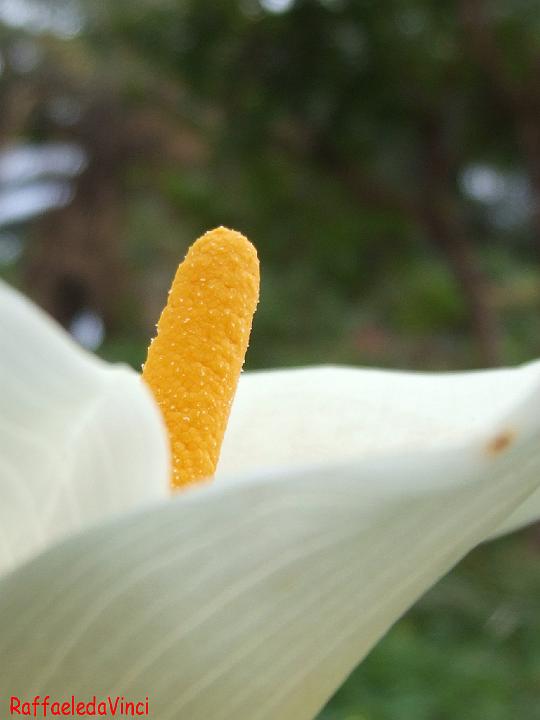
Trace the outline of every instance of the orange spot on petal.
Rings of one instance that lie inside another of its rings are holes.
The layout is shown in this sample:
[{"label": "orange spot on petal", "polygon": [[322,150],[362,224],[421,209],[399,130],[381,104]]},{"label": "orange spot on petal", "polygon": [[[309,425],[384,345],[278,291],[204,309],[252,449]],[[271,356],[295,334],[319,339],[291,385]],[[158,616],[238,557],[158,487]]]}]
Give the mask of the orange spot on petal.
[{"label": "orange spot on petal", "polygon": [[489,455],[497,455],[510,447],[515,438],[516,432],[510,429],[506,429],[495,436],[488,444],[486,449]]}]

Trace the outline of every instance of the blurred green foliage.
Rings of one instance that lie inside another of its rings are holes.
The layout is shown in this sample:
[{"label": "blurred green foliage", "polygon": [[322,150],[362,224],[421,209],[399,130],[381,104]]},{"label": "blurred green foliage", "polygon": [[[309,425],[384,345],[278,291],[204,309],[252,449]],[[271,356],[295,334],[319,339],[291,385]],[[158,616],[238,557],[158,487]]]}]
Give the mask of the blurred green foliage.
[{"label": "blurred green foliage", "polygon": [[[19,262],[3,269],[1,275],[20,285],[67,325],[76,313],[88,307],[104,318],[106,334],[101,356],[139,366],[176,266],[193,239],[210,227],[224,223],[245,232],[258,247],[262,269],[262,293],[247,363],[248,368],[331,362],[436,370],[526,361],[540,354],[540,281],[538,267],[540,240],[540,5],[529,0],[360,0],[117,0],[108,4],[82,0],[43,0],[39,7],[74,12],[81,25],[70,32],[1,23],[0,142],[65,140],[84,146],[90,160],[71,204],[32,224],[14,227],[26,246]],[[345,684],[321,715],[323,720],[540,720],[540,539],[534,529],[478,549],[402,620]],[[66,278],[79,289],[75,300],[64,291]]]}]

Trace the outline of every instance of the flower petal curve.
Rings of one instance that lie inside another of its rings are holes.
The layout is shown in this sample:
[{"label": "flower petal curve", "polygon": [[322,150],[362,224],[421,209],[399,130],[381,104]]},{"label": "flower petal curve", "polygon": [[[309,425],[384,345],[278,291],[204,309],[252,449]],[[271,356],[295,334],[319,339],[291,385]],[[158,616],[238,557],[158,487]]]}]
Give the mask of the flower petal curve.
[{"label": "flower petal curve", "polygon": [[[233,405],[217,472],[218,479],[246,472],[258,472],[263,468],[300,467],[307,463],[339,462],[382,453],[446,447],[451,443],[467,443],[474,435],[485,431],[500,417],[533,392],[540,383],[540,360],[519,367],[470,372],[426,373],[330,366],[251,372],[242,375]],[[496,534],[509,531],[540,518],[540,490],[503,525]]]},{"label": "flower petal curve", "polygon": [[52,541],[120,511],[166,496],[169,470],[167,442],[158,409],[138,375],[127,367],[111,366],[94,358],[78,347],[59,326],[19,293],[0,281],[0,347],[0,386],[2,390],[0,415],[0,573],[47,546]]},{"label": "flower petal curve", "polygon": [[[153,715],[163,720],[187,717],[191,720],[309,720],[338,685],[410,604],[475,545],[481,542],[540,484],[540,393],[538,389],[519,406],[464,444],[367,458],[362,461],[233,480],[188,491],[170,502],[92,530],[58,546],[0,582],[0,698],[18,693],[84,696],[118,694],[130,699],[148,695]],[[501,442],[510,427],[516,432],[511,443]]]}]

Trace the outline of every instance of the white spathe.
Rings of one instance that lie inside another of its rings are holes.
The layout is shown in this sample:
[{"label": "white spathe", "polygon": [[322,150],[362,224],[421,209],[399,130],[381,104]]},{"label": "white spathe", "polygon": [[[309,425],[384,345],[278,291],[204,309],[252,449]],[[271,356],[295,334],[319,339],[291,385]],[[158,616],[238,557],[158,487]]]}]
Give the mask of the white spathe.
[{"label": "white spathe", "polygon": [[0,573],[43,549],[53,541],[110,516],[167,496],[169,472],[168,444],[159,411],[140,377],[129,368],[107,364],[81,350],[61,328],[25,298],[0,281]]},{"label": "white spathe", "polygon": [[[8,548],[49,502],[64,525],[53,534],[46,524],[42,537],[22,554],[36,556],[0,580],[0,700],[11,694],[71,696],[118,694],[130,697],[150,695],[152,715],[160,720],[309,720],[371,647],[417,598],[468,551],[500,529],[518,510],[525,520],[532,519],[540,480],[540,365],[533,364],[514,370],[431,376],[329,368],[249,374],[242,378],[224,445],[218,481],[161,501],[167,460],[165,435],[154,406],[134,372],[110,368],[84,355],[17,294],[1,290],[0,344],[10,343],[10,352],[0,357],[1,424],[12,431],[0,436],[0,459],[7,457],[11,471],[0,476],[4,499],[0,517]],[[56,536],[86,525],[93,526],[41,554],[36,553]],[[12,453],[13,442],[26,449],[25,433],[31,446],[42,448],[38,463],[31,453]],[[15,474],[33,508],[32,513],[11,487]],[[112,518],[122,507],[123,492],[127,502],[125,516]],[[77,521],[72,518],[69,500],[80,509]],[[53,474],[41,479],[41,467]],[[151,489],[142,486],[145,472]]]},{"label": "white spathe", "polygon": [[[242,375],[233,406],[218,466],[217,479],[245,472],[300,467],[309,463],[336,463],[383,454],[418,450],[441,449],[458,444],[465,446],[499,418],[509,415],[516,406],[533,396],[540,384],[540,360],[517,367],[465,372],[427,373],[325,366],[247,373]],[[540,518],[540,490],[529,501],[504,521],[498,533],[511,530]],[[516,429],[509,425],[504,430],[510,443],[514,441]]]}]

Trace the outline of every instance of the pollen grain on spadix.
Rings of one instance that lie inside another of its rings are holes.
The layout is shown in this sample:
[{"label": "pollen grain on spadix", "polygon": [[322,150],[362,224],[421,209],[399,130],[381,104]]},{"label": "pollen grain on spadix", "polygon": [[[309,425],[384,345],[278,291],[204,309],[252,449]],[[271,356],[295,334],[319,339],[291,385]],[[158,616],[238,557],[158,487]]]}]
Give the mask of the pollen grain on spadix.
[{"label": "pollen grain on spadix", "polygon": [[167,302],[157,325],[157,335],[151,343],[142,376],[151,389],[160,407],[169,433],[172,456],[172,487],[177,488],[212,476],[215,471],[231,407],[248,344],[252,321],[259,295],[259,264],[254,246],[240,233],[221,227],[205,234],[192,245],[176,273]]}]

